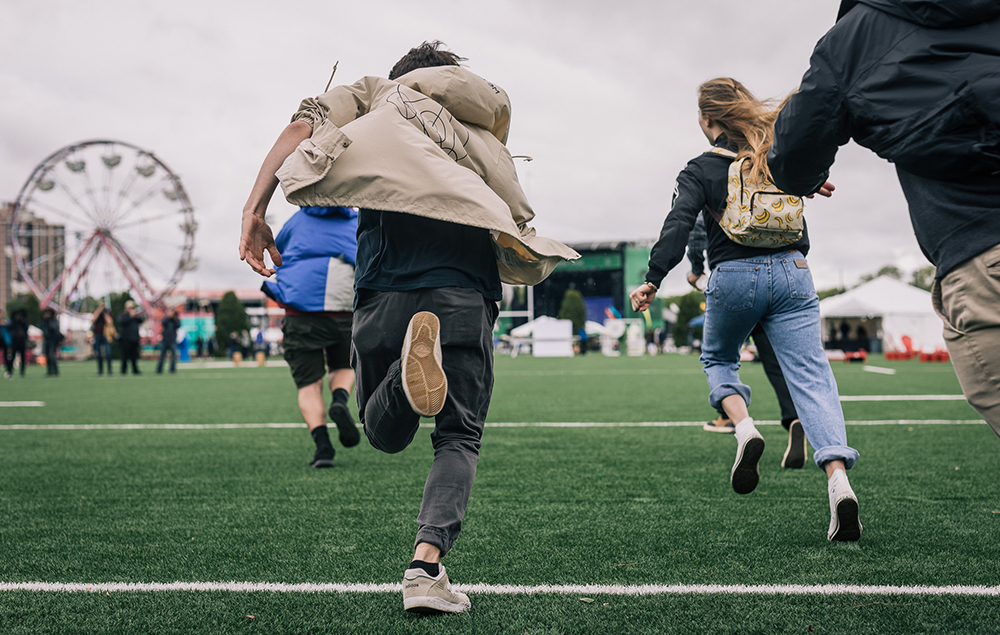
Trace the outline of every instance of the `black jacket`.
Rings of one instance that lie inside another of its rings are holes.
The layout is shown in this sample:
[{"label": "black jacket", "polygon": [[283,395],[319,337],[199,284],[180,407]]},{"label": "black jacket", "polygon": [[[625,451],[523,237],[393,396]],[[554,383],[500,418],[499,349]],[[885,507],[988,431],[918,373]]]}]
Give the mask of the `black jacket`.
[{"label": "black jacket", "polygon": [[896,165],[918,241],[927,258],[937,266],[939,278],[962,262],[1000,242],[1000,0],[844,0],[839,21],[817,44],[798,93],[792,96],[775,124],[775,139],[768,159],[775,185],[790,193],[804,195],[816,192],[827,177],[838,147],[853,139]]},{"label": "black jacket", "polygon": [[141,314],[130,315],[127,310],[120,312],[118,319],[119,329],[119,337],[122,342],[131,342],[136,343],[140,341],[140,324],[144,321],[145,316]]},{"label": "black jacket", "polygon": [[[707,250],[710,269],[726,261],[794,250],[806,255],[809,249],[808,230],[804,228],[803,237],[792,245],[775,248],[759,248],[745,246],[730,240],[713,216],[721,216],[726,206],[728,171],[733,159],[714,153],[705,153],[691,160],[677,178],[670,211],[665,220],[658,239],[651,250],[648,270],[645,280],[659,286],[666,274],[684,258],[690,233],[700,213],[705,209],[705,227],[707,234]],[[735,145],[731,146],[723,133],[716,139],[715,146],[737,150]]]}]

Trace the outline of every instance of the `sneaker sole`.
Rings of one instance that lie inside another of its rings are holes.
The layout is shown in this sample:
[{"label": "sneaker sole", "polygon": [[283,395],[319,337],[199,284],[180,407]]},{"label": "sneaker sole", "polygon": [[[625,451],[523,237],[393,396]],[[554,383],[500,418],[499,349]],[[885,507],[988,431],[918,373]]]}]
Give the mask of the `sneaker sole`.
[{"label": "sneaker sole", "polygon": [[720,433],[735,434],[735,427],[721,426],[716,426],[710,423],[703,424],[703,430],[713,432]]},{"label": "sneaker sole", "polygon": [[419,597],[404,598],[404,608],[407,612],[423,614],[460,613],[471,610],[471,603],[455,603],[449,602],[441,598],[430,596],[417,596]]},{"label": "sneaker sole", "polygon": [[807,453],[806,442],[806,438],[800,421],[791,423],[789,431],[789,443],[783,456],[781,467],[788,469],[801,469],[804,465]]},{"label": "sneaker sole", "polygon": [[412,317],[407,329],[401,361],[403,389],[408,401],[415,412],[424,416],[433,416],[439,413],[443,408],[447,392],[447,379],[439,360],[440,350],[439,338],[440,322],[435,314],[428,312],[419,312]]},{"label": "sneaker sole", "polygon": [[836,508],[836,513],[837,523],[831,536],[827,536],[829,541],[855,541],[859,540],[862,532],[862,527],[859,518],[859,510],[858,501],[854,498],[844,498],[837,503]]},{"label": "sneaker sole", "polygon": [[319,460],[314,460],[308,465],[313,468],[333,468],[334,464],[332,459],[323,459]]},{"label": "sneaker sole", "polygon": [[358,444],[360,440],[360,435],[354,422],[346,405],[339,403],[334,403],[330,406],[329,415],[336,425],[338,429],[340,443],[345,447],[352,447]]},{"label": "sneaker sole", "polygon": [[748,440],[742,447],[731,472],[731,484],[735,492],[739,494],[748,494],[755,489],[759,481],[758,463],[764,449],[764,440],[758,436]]}]

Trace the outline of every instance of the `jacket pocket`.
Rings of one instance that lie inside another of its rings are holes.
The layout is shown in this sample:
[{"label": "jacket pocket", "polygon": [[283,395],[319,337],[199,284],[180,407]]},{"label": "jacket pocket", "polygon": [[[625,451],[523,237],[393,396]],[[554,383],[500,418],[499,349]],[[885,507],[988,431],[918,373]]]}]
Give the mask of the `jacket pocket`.
[{"label": "jacket pocket", "polygon": [[759,272],[759,266],[748,266],[720,265],[712,272],[705,293],[716,304],[729,311],[741,311],[750,309],[753,305]]},{"label": "jacket pocket", "polygon": [[967,82],[963,82],[951,95],[929,107],[885,127],[859,142],[907,172],[921,177],[939,180],[963,180],[1000,173],[1000,128],[991,120]]},{"label": "jacket pocket", "polygon": [[297,191],[321,181],[331,169],[334,162],[351,143],[350,138],[328,119],[324,119],[309,138],[304,140],[286,159],[275,173],[286,197]]}]

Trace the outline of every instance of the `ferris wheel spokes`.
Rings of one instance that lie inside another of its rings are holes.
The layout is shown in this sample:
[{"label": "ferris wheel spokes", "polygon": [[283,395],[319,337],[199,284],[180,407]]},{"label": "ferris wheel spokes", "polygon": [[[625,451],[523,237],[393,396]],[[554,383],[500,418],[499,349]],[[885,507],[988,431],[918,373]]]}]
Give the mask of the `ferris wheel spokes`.
[{"label": "ferris wheel spokes", "polygon": [[[60,288],[62,288],[65,282],[73,272],[77,265],[91,249],[98,237],[98,232],[94,232],[87,240],[83,247],[76,256],[69,266],[65,267],[48,288],[41,293],[37,289],[32,289],[36,296],[39,297],[41,307],[47,307],[52,302]],[[96,251],[95,254],[88,259],[88,265],[96,256]],[[68,297],[67,293],[62,296]]]},{"label": "ferris wheel spokes", "polygon": [[125,247],[111,235],[102,235],[100,239],[104,243],[105,247],[116,261],[130,286],[138,295],[147,313],[151,313],[152,307],[160,302],[163,293],[157,293],[141,271],[136,265],[134,260]]},{"label": "ferris wheel spokes", "polygon": [[93,213],[96,210],[86,207],[60,177],[56,174],[54,170],[50,170],[49,175],[58,187],[89,220],[95,224],[99,224]]},{"label": "ferris wheel spokes", "polygon": [[[87,275],[90,268],[100,253],[102,244],[96,232],[88,240],[70,267],[64,270],[66,274],[61,284],[62,292],[54,283],[46,292],[46,304],[52,301],[58,292],[60,299],[60,305],[65,306],[77,291],[81,283]],[[89,251],[89,255],[85,262],[79,267],[75,266],[82,261],[83,255]],[[72,274],[76,276],[71,285],[66,284]]]}]

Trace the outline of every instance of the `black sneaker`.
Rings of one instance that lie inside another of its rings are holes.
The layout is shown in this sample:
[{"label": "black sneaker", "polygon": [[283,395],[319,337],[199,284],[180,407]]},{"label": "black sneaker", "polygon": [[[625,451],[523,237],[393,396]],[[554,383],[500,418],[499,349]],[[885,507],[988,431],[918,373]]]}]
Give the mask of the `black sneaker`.
[{"label": "black sneaker", "polygon": [[337,426],[339,433],[339,441],[345,447],[353,447],[359,443],[360,437],[358,430],[349,410],[345,404],[334,402],[329,409],[329,415],[331,419]]},{"label": "black sneaker", "polygon": [[782,467],[788,469],[801,469],[804,465],[807,454],[806,439],[800,419],[794,419],[789,426],[789,441],[781,463]]},{"label": "black sneaker", "polygon": [[329,447],[327,448],[318,448],[313,459],[309,464],[310,467],[317,468],[329,468],[333,467],[333,460],[335,453],[334,447]]}]

